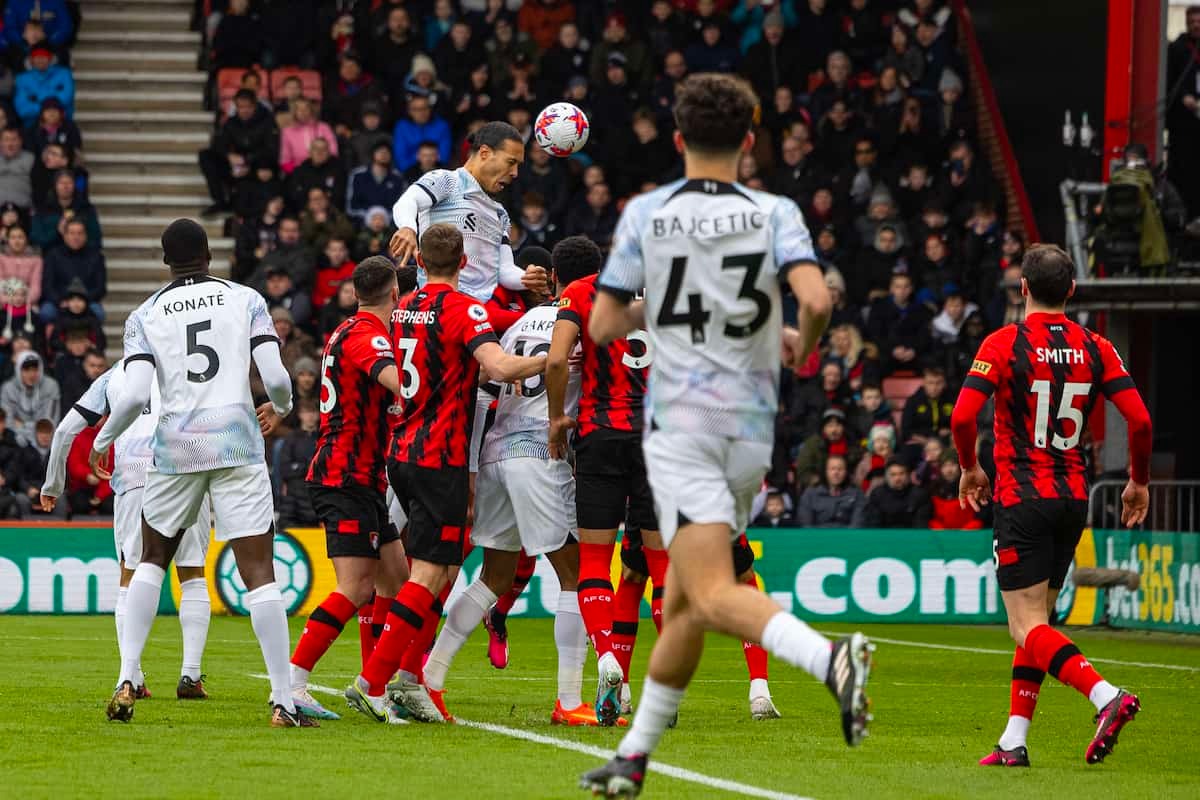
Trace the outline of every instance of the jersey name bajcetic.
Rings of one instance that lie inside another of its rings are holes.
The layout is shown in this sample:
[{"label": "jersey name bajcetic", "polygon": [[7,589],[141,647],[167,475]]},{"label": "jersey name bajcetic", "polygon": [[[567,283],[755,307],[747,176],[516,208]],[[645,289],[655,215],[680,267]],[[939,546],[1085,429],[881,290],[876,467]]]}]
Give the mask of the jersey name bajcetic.
[{"label": "jersey name bajcetic", "polygon": [[795,264],[816,264],[811,238],[800,211],[792,200],[732,183],[704,180],[680,180],[634,198],[626,205],[617,228],[612,249],[598,282],[600,289],[627,301],[644,288],[646,328],[653,353],[646,403],[647,429],[714,434],[737,440],[772,443],[778,404],[781,340],[781,281]]},{"label": "jersey name bajcetic", "polygon": [[159,473],[174,474],[198,472],[263,463],[264,443],[256,417],[248,379],[253,347],[278,339],[264,299],[255,290],[211,276],[199,276],[173,281],[144,302],[127,320],[124,341],[125,364],[144,358],[154,364],[161,400],[153,441],[153,466]]}]

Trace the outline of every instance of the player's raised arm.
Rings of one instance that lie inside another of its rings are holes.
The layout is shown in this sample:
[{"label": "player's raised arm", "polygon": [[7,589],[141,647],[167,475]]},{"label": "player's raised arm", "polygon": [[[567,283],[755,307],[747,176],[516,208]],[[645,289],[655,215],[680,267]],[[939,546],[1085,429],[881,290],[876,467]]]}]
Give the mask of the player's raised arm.
[{"label": "player's raised arm", "polygon": [[393,236],[389,245],[389,252],[398,265],[403,266],[416,254],[418,247],[417,233],[419,216],[447,196],[449,187],[454,178],[454,174],[446,170],[433,170],[408,187],[393,206],[393,218],[397,231]]}]

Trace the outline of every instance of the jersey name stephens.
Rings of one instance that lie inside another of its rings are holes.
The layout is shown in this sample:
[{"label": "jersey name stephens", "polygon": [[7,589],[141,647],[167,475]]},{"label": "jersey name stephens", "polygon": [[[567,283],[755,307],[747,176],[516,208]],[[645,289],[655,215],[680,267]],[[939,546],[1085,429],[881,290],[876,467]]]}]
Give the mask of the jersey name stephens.
[{"label": "jersey name stephens", "polygon": [[655,238],[668,238],[678,236],[720,236],[762,229],[766,222],[766,217],[761,211],[753,210],[718,216],[682,218],[677,216],[653,218],[651,235]]},{"label": "jersey name stephens", "polygon": [[436,324],[437,314],[436,310],[423,310],[399,309],[393,313],[393,322],[400,324],[429,325]]},{"label": "jersey name stephens", "polygon": [[159,307],[165,316],[186,311],[225,306],[225,297],[223,293],[214,293],[209,295],[192,298],[164,302]]}]

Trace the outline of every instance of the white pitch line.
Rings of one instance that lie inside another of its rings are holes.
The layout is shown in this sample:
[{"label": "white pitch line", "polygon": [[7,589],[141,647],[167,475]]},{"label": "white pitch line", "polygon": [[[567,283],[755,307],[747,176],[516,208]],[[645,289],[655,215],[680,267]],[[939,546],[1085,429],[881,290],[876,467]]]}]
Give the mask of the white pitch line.
[{"label": "white pitch line", "polygon": [[[1013,650],[992,649],[924,642],[920,642],[877,637],[872,635],[868,637],[871,642],[928,649],[944,650],[982,654],[1011,656]],[[1149,668],[1188,672],[1200,672],[1200,667],[1192,666],[1130,661],[1093,657],[1089,655],[1086,659],[1093,663],[1103,663],[1121,666]],[[843,632],[824,631],[824,635],[835,637],[846,636],[850,634]]]},{"label": "white pitch line", "polygon": [[[768,800],[813,800],[802,796],[762,788],[738,782],[710,776],[687,769],[652,761],[648,765],[649,771],[658,773],[677,779],[720,790]],[[467,727],[583,754],[606,760],[614,757],[614,752],[592,745],[552,737],[530,731],[482,722],[471,721],[458,718],[457,724]],[[342,691],[330,687],[309,683],[309,691],[325,694],[342,696]],[[250,674],[252,678],[269,679],[266,674]]]}]

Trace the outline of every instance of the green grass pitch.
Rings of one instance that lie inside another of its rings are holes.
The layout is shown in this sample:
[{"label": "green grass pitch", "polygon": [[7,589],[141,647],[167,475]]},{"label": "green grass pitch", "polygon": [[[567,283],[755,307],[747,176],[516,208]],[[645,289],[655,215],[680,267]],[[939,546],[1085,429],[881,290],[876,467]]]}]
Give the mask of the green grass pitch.
[{"label": "green grass pitch", "polygon": [[[1200,639],[1133,632],[1075,631],[1071,634],[1109,680],[1139,693],[1144,709],[1105,764],[1087,767],[1082,756],[1092,730],[1092,706],[1071,690],[1047,678],[1030,738],[1032,770],[977,767],[1005,725],[1010,657],[968,649],[1011,651],[1001,628],[869,626],[871,636],[910,644],[879,642],[871,685],[875,722],[863,747],[850,751],[843,745],[827,690],[807,676],[772,660],[772,693],[784,719],[753,723],[748,714],[745,666],[737,643],[711,636],[700,670],[681,710],[679,727],[665,736],[656,761],[766,791],[811,798],[1183,798],[1200,798]],[[205,667],[211,699],[200,703],[174,700],[180,650],[177,620],[157,619],[144,665],[154,697],[138,704],[132,724],[108,723],[102,712],[118,668],[111,617],[7,617],[0,622],[0,796],[9,797],[365,798],[584,798],[575,786],[579,773],[601,762],[596,756],[463,726],[382,726],[350,713],[315,730],[275,730],[268,728],[267,689],[259,652],[247,619],[213,618]],[[556,728],[547,722],[554,700],[555,658],[550,620],[511,622],[512,665],[503,673],[488,666],[482,629],[466,645],[451,674],[446,697],[450,709],[461,718],[611,750],[619,739],[619,730]],[[313,675],[313,683],[341,689],[358,668],[357,633],[351,624]],[[737,794],[651,771],[644,796],[667,798],[734,798]],[[653,638],[653,626],[644,619],[634,663],[635,699]],[[318,694],[332,708],[343,711],[341,699]],[[940,644],[963,649],[935,649],[911,643]],[[304,622],[292,619],[293,643]],[[595,676],[590,662],[584,699]]]}]

